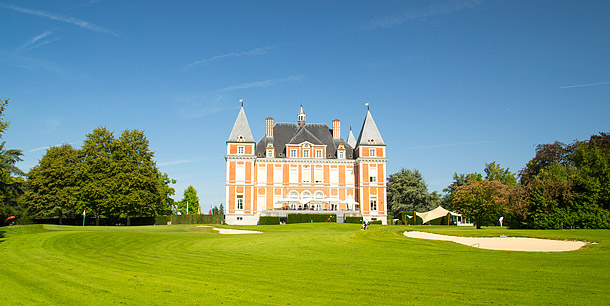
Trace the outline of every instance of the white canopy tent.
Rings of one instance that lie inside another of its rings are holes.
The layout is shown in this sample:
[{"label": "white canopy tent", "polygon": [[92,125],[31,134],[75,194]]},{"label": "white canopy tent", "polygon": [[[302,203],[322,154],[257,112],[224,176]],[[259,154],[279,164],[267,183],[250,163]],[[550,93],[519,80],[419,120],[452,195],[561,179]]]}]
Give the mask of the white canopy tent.
[{"label": "white canopy tent", "polygon": [[430,211],[421,213],[417,212],[415,212],[416,215],[422,219],[422,223],[424,224],[430,221],[440,218],[445,217],[451,215],[449,216],[461,217],[461,214],[449,211],[440,206],[438,206],[438,207]]}]

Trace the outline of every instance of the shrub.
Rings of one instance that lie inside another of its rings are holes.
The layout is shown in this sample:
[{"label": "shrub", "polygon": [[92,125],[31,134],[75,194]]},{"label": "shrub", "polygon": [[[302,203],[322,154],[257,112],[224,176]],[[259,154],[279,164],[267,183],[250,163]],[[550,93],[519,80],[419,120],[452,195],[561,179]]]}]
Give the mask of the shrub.
[{"label": "shrub", "polygon": [[287,219],[287,223],[289,224],[298,223],[321,222],[326,222],[330,215],[331,217],[332,215],[331,222],[336,222],[336,214],[288,214]]},{"label": "shrub", "polygon": [[261,216],[260,219],[259,224],[262,225],[276,225],[280,224],[280,217],[274,216]]},{"label": "shrub", "polygon": [[362,219],[364,218],[360,217],[346,216],[344,222],[347,223],[356,223],[358,224],[362,223]]}]

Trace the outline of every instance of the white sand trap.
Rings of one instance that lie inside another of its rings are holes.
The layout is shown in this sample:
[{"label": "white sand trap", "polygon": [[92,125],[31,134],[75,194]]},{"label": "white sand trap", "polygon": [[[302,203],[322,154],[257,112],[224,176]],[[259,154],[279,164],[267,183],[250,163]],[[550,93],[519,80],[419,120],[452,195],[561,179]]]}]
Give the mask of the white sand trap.
[{"label": "white sand trap", "polygon": [[591,243],[579,241],[565,241],[544,239],[515,237],[463,237],[442,235],[424,232],[414,231],[405,231],[404,235],[411,238],[416,238],[434,240],[450,241],[469,246],[485,249],[497,250],[516,251],[541,252],[557,252],[578,250],[583,246]]},{"label": "white sand trap", "polygon": [[219,232],[221,234],[259,234],[263,232],[257,231],[247,230],[229,229],[221,228],[217,228],[209,226],[201,225],[196,226],[199,227],[210,227],[214,230]]}]

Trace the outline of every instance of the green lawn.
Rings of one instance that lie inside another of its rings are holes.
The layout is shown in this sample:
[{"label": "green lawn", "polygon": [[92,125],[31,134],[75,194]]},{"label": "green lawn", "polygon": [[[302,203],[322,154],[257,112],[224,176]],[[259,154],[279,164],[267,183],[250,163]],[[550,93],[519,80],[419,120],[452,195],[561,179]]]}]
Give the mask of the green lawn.
[{"label": "green lawn", "polygon": [[[337,304],[348,305],[426,304],[489,305],[576,304],[599,305],[610,303],[610,230],[541,231],[494,228],[481,229],[432,226],[372,226],[366,231],[359,231],[359,224],[311,224],[279,225],[238,228],[260,230],[265,234],[243,235],[221,235],[207,228],[184,225],[133,227],[78,227],[47,225],[36,225],[1,228],[5,235],[0,241],[0,298],[3,305],[21,304],[86,305],[90,304],[165,305],[256,304],[303,305]],[[577,251],[556,253],[535,253],[483,250],[448,242],[411,239],[401,235],[405,229],[467,236],[482,235],[497,236],[502,235],[573,239],[600,242]]]}]

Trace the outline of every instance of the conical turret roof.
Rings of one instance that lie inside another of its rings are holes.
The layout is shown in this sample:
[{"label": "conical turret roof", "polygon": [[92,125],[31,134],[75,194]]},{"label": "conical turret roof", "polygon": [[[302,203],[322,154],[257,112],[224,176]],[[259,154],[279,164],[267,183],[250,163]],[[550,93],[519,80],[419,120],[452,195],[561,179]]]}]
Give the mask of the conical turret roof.
[{"label": "conical turret roof", "polygon": [[243,106],[242,106],[235,122],[232,130],[227,142],[254,142],[254,140],[248,122]]},{"label": "conical turret roof", "polygon": [[[358,145],[366,145],[370,144],[381,145],[385,145],[373,118],[370,110],[368,110],[357,142]],[[371,144],[371,140],[373,141]]]},{"label": "conical turret roof", "polygon": [[356,140],[354,136],[350,125],[349,136],[348,134],[347,144],[354,148],[356,147]]}]

